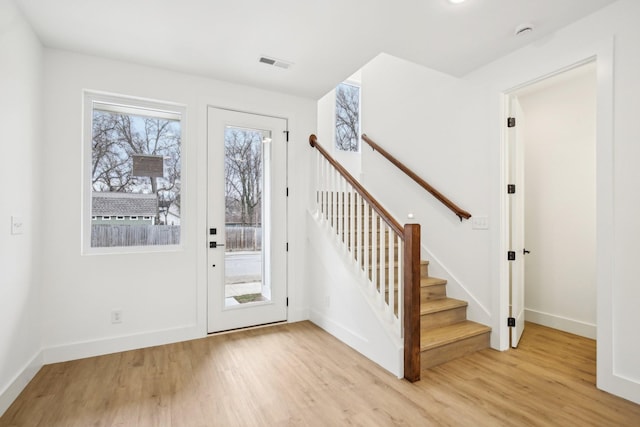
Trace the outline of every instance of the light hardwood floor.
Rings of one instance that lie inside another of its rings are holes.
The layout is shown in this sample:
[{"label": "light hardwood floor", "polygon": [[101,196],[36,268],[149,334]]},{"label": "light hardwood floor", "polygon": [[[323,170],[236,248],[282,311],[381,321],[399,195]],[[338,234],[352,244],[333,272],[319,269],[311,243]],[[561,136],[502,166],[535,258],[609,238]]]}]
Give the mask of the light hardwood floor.
[{"label": "light hardwood floor", "polygon": [[422,381],[412,384],[396,378],[309,322],[302,322],[209,337],[203,339],[45,366],[0,420],[0,426],[84,427],[89,426],[330,426],[356,425],[363,426],[640,426],[640,406],[595,389],[595,342],[532,324],[527,325],[520,348],[506,352],[485,350],[423,372]]}]

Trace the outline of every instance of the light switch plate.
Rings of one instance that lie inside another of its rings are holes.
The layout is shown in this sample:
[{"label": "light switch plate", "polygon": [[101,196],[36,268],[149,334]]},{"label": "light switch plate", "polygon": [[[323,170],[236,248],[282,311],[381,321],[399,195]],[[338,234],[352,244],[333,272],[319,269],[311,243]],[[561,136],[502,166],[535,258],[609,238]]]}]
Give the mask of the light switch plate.
[{"label": "light switch plate", "polygon": [[12,216],[11,219],[11,234],[17,235],[18,234],[23,234],[24,226],[23,222],[21,217],[16,216]]},{"label": "light switch plate", "polygon": [[485,217],[475,217],[475,216],[471,218],[472,224],[472,229],[477,230],[484,230],[489,229],[489,221],[488,217],[484,216]]}]

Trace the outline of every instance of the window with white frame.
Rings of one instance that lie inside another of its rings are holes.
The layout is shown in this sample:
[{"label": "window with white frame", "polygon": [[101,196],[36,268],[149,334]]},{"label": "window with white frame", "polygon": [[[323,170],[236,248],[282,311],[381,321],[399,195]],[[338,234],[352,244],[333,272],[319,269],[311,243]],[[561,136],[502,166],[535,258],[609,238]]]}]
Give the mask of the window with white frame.
[{"label": "window with white frame", "polygon": [[336,147],[338,150],[355,152],[359,151],[360,115],[360,87],[354,84],[348,83],[342,83],[337,86],[335,91],[336,95],[336,132],[335,137]]},{"label": "window with white frame", "polygon": [[[84,231],[86,248],[147,247],[180,244],[182,168],[182,149],[184,108],[176,105],[87,92],[85,96],[85,158],[86,164],[85,185],[85,218],[101,218],[106,221],[113,218],[118,222],[90,221]],[[147,221],[129,221],[138,219],[143,218]]]}]

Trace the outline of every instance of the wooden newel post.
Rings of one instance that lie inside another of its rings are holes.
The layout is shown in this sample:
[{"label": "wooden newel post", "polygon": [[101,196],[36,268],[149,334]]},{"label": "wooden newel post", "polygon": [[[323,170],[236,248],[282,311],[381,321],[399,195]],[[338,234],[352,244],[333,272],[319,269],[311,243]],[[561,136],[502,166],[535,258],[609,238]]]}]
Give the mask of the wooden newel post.
[{"label": "wooden newel post", "polygon": [[411,382],[419,381],[420,377],[420,240],[420,224],[405,224],[404,229],[404,322],[404,378]]}]

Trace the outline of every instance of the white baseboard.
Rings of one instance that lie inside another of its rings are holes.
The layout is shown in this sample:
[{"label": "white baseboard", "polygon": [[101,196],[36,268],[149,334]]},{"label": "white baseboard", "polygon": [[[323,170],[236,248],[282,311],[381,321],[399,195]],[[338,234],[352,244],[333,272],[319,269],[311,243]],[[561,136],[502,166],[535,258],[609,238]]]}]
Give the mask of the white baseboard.
[{"label": "white baseboard", "polygon": [[43,349],[43,360],[45,364],[55,363],[85,358],[149,347],[174,343],[194,339],[202,338],[207,335],[201,329],[194,325],[172,329],[148,332],[118,337],[67,344]]},{"label": "white baseboard", "polygon": [[18,396],[24,389],[42,367],[44,365],[43,360],[43,355],[41,351],[39,351],[0,393],[0,417],[7,410]]},{"label": "white baseboard", "polygon": [[596,338],[597,327],[596,325],[552,314],[529,309],[525,309],[525,320],[534,323],[538,324],[595,340]]}]

